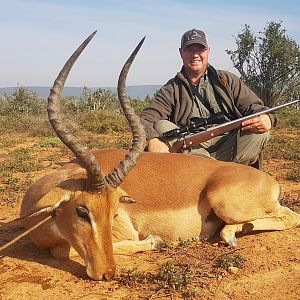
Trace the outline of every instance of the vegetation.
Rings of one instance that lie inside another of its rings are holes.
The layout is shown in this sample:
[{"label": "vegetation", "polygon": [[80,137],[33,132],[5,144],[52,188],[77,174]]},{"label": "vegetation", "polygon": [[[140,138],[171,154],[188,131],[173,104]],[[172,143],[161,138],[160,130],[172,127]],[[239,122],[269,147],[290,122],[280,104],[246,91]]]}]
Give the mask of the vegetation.
[{"label": "vegetation", "polygon": [[[63,97],[61,101],[61,108],[67,120],[77,120],[68,124],[75,130],[79,128],[95,133],[101,133],[105,134],[116,133],[123,133],[129,131],[125,117],[124,117],[116,94],[108,90],[100,89],[94,91],[84,88],[81,97]],[[53,134],[46,112],[46,103],[45,99],[40,99],[35,92],[29,90],[23,87],[18,87],[14,93],[8,95],[4,95],[0,101],[0,126],[7,131],[12,132],[29,132],[33,135],[40,136],[51,136]],[[138,114],[151,100],[150,96],[143,100],[137,100],[131,99],[132,105]]]},{"label": "vegetation", "polygon": [[[122,270],[117,279],[120,284],[126,286],[133,288],[139,286],[152,286],[152,293],[158,297],[159,293],[161,297],[170,295],[171,299],[173,295],[180,295],[180,298],[187,299],[196,299],[203,294],[203,289],[195,284],[198,279],[202,284],[201,280],[206,281],[207,278],[216,278],[216,273],[213,274],[203,273],[202,269],[194,268],[193,265],[186,262],[180,262],[177,258],[171,259],[164,263],[162,263],[156,272],[140,271],[136,267],[126,270]],[[195,243],[189,245],[190,248],[195,247]],[[174,248],[169,251],[173,251],[176,249]]]},{"label": "vegetation", "polygon": [[[34,98],[27,102],[28,108],[22,109],[25,102],[21,96],[18,101],[14,101],[12,95],[7,95],[4,102],[0,101],[0,201],[1,207],[9,206],[16,207],[20,204],[22,197],[29,186],[38,178],[61,167],[64,162],[74,157],[54,134],[48,122],[46,112],[33,109],[45,104],[45,100]],[[232,275],[230,268],[247,268],[247,257],[239,253],[242,249],[234,249],[234,255],[232,249],[218,246],[223,242],[215,244],[197,241],[193,240],[179,240],[177,246],[167,246],[153,254],[161,260],[153,270],[142,269],[142,263],[129,269],[121,270],[113,284],[115,288],[129,287],[130,291],[139,290],[144,290],[145,298],[214,299],[213,293],[217,290],[222,278]],[[81,99],[68,97],[63,99],[62,106],[66,120],[76,135],[85,144],[90,148],[123,147],[128,148],[130,144],[130,133],[125,119],[117,106],[107,109],[100,105],[102,92],[100,91],[86,100],[82,95]],[[265,160],[282,160],[285,171],[283,178],[298,183],[300,179],[299,169],[300,153],[299,135],[300,129],[300,118],[299,111],[289,108],[278,112],[279,120],[278,126],[273,130],[273,135],[265,152]],[[284,194],[282,201],[285,205],[299,209],[299,199],[295,200],[295,195]],[[150,99],[132,101],[139,112]],[[27,94],[34,95],[25,89],[23,95]],[[148,255],[148,260],[157,261]]]},{"label": "vegetation", "polygon": [[12,94],[4,95],[0,101],[0,116],[8,116],[21,114],[36,115],[44,113],[46,110],[46,101],[39,98],[37,94],[33,91],[31,91],[26,88],[22,87],[18,87]]},{"label": "vegetation", "polygon": [[[12,93],[0,98],[0,131],[1,135],[0,144],[0,190],[3,194],[0,198],[2,204],[12,205],[19,202],[23,193],[28,187],[36,176],[50,163],[56,165],[62,156],[73,157],[54,133],[48,119],[46,111],[46,100],[38,97],[36,93],[23,87],[19,87]],[[62,97],[61,108],[70,129],[81,142],[91,148],[128,148],[130,144],[130,134],[127,122],[121,111],[118,99],[116,94],[102,89],[94,91],[85,88],[80,97]],[[136,110],[141,111],[150,100],[149,98],[144,100],[131,100]],[[23,145],[23,141],[34,138],[34,142]],[[96,138],[94,134],[102,134],[101,138]]]},{"label": "vegetation", "polygon": [[121,114],[122,112],[118,99],[116,94],[108,90],[102,89],[97,89],[96,91],[92,91],[88,88],[84,87],[83,91],[80,97],[67,97],[62,99],[62,103],[65,111],[70,112],[74,112],[76,113],[86,111],[104,111],[113,112],[116,114]]},{"label": "vegetation", "polygon": [[267,24],[263,31],[258,37],[252,33],[249,25],[245,25],[241,33],[239,33],[236,39],[237,50],[225,50],[229,54],[234,66],[239,72],[243,81],[262,99],[263,99],[266,105],[271,107],[289,101],[294,98],[299,98],[300,92],[300,50],[298,44],[286,34],[286,30],[282,27],[282,23],[273,21]]},{"label": "vegetation", "polygon": [[[2,207],[9,206],[17,208],[26,190],[36,179],[58,168],[73,156],[53,133],[46,114],[46,100],[38,98],[37,94],[19,86],[13,94],[3,96],[0,103],[0,203]],[[152,299],[156,298],[185,299],[215,299],[214,294],[223,278],[231,275],[230,268],[247,268],[247,260],[242,248],[233,250],[226,247],[219,247],[222,241],[214,244],[193,240],[179,240],[177,247],[167,246],[148,257],[153,263],[160,259],[155,269],[142,269],[142,265],[120,271],[114,283],[116,289],[128,286],[131,291],[144,289],[145,298]],[[63,97],[61,106],[68,125],[78,138],[90,148],[129,147],[130,143],[130,135],[127,123],[120,109],[116,94],[101,89],[94,91],[85,88],[80,97]],[[264,152],[266,161],[277,161],[282,162],[279,166],[281,180],[290,180],[289,184],[300,182],[300,146],[299,142],[300,124],[300,117],[299,110],[291,107],[278,112],[279,122],[272,132],[272,136]],[[269,92],[280,96],[274,103],[266,103],[271,106],[279,101],[283,102],[294,95],[299,95],[299,88],[290,86],[280,91],[280,84],[276,83]],[[242,65],[245,69],[245,76],[249,70],[249,77],[244,79],[254,83],[260,80],[265,84],[269,83],[266,78],[259,78],[260,73],[255,73],[255,64],[251,65],[251,57],[246,57]],[[294,194],[283,193],[281,200],[283,204],[299,211],[299,192],[297,200]],[[132,104],[138,113],[152,100],[148,97],[143,100],[132,100]],[[241,45],[247,37],[251,40],[250,28],[245,27],[245,31],[239,37]],[[297,76],[290,73],[287,79],[299,78],[299,72]],[[274,70],[274,75],[279,76]],[[266,49],[267,39],[264,45]],[[132,299],[131,294],[128,299]],[[272,96],[268,95],[265,99]]]},{"label": "vegetation", "polygon": [[[62,107],[68,126],[79,139],[90,148],[107,148],[111,147],[128,148],[130,144],[130,134],[126,119],[120,112],[117,96],[112,92],[99,89],[94,92],[84,89],[83,93],[79,98],[73,97],[62,98]],[[0,127],[3,134],[15,134],[38,138],[30,152],[34,153],[42,149],[59,148],[66,152],[67,150],[55,135],[48,121],[45,100],[39,99],[36,94],[24,88],[19,87],[12,95],[5,95],[0,103]],[[296,182],[300,182],[300,148],[299,139],[300,115],[297,109],[288,108],[278,111],[279,122],[272,132],[272,136],[265,150],[265,160],[289,160],[286,164],[286,179]],[[5,173],[30,172],[39,171],[38,162],[32,163],[35,154],[30,158],[20,147],[22,159],[18,159],[15,152],[6,153],[0,171],[3,176],[9,178],[4,182],[16,185],[15,181],[20,179],[11,180],[11,176]],[[144,100],[131,100],[135,108],[140,111],[152,100],[148,98]],[[14,141],[11,135],[9,139],[1,139],[1,147],[14,147]],[[52,161],[56,157],[48,157]],[[101,135],[100,139],[94,134]],[[180,243],[188,243],[184,241]]]},{"label": "vegetation", "polygon": [[222,255],[217,261],[215,266],[220,267],[227,270],[231,267],[242,267],[244,266],[245,258],[239,254],[224,254],[226,255]]},{"label": "vegetation", "polygon": [[[300,115],[298,109],[285,109],[278,112],[278,117],[279,121],[276,127],[272,130],[271,137],[264,151],[264,160],[269,161],[287,161],[281,165],[281,171],[285,171],[285,179],[295,182],[300,182],[300,146],[299,142],[300,132]],[[271,175],[275,176],[277,174],[271,172]]]}]

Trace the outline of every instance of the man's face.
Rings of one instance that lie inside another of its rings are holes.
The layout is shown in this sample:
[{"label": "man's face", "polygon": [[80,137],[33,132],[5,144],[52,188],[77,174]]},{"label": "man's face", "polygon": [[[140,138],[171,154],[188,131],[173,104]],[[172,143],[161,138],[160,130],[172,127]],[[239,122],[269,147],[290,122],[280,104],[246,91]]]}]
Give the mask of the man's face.
[{"label": "man's face", "polygon": [[204,73],[207,67],[208,63],[209,48],[207,48],[200,44],[190,44],[192,45],[188,45],[185,49],[181,48],[179,49],[181,57],[183,61],[184,66],[187,72],[192,73],[200,74]]}]

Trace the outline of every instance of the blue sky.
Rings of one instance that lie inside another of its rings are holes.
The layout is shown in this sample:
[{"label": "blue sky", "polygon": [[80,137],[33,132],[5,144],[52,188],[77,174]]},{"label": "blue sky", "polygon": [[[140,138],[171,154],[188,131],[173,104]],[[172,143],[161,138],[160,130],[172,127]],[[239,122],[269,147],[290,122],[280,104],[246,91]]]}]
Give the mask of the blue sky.
[{"label": "blue sky", "polygon": [[249,24],[254,32],[262,31],[268,21],[282,21],[288,35],[300,44],[300,1],[252,0],[201,1],[191,0],[102,0],[50,0],[46,1],[40,0],[0,0],[1,7],[0,30],[1,45],[0,66],[0,87],[16,86],[18,84],[24,86],[51,86],[60,69],[73,51],[91,33],[97,29],[97,34],[78,60],[69,76],[66,85],[95,87],[116,86],[119,73],[123,64],[139,40],[146,34],[146,40],[130,71],[127,82],[128,85],[163,84],[181,68],[181,61],[178,50],[181,36],[185,31],[193,28],[202,29],[207,33],[211,49],[210,63],[217,68],[235,72],[225,49],[235,49],[234,38],[241,30],[244,24]]}]

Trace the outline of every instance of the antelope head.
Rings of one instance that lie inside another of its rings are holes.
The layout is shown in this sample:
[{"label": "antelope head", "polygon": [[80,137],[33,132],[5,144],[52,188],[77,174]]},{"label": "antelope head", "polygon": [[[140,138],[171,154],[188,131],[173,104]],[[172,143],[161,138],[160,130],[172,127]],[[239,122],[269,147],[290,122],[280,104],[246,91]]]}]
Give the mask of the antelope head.
[{"label": "antelope head", "polygon": [[63,236],[85,261],[87,268],[87,273],[90,278],[97,280],[109,280],[115,275],[115,264],[113,253],[111,228],[113,220],[120,202],[128,201],[129,197],[119,186],[128,173],[135,165],[142,153],[146,144],[144,128],[130,104],[126,91],[126,80],[129,69],[145,38],[142,39],[123,67],[118,80],[118,96],[123,110],[132,131],[132,146],[127,155],[111,173],[105,176],[101,171],[101,167],[92,153],[87,150],[67,129],[62,119],[59,107],[61,94],[68,75],[75,61],[96,33],[95,31],[82,43],[65,64],[54,83],[48,98],[48,113],[49,119],[57,135],[66,146],[72,151],[86,171],[86,177],[77,180],[71,179],[68,188],[64,188],[64,193],[59,193],[60,201],[53,207],[56,225]]}]

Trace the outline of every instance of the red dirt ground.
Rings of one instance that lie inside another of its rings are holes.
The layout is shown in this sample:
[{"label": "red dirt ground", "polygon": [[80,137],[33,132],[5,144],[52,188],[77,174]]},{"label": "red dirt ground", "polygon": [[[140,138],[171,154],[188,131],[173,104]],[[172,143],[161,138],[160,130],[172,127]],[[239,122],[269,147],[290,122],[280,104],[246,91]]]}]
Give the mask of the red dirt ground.
[{"label": "red dirt ground", "polygon": [[[264,232],[238,237],[238,248],[233,250],[225,246],[217,237],[214,241],[209,242],[190,241],[176,247],[170,247],[157,251],[117,257],[117,276],[110,282],[100,282],[92,281],[87,277],[83,262],[80,258],[67,261],[59,261],[51,257],[47,250],[38,250],[26,236],[1,254],[0,259],[0,298],[4,300],[35,299],[186,299],[211,299],[226,300],[233,299],[244,300],[248,299],[265,300],[300,299],[300,232],[299,227],[291,230],[279,232]],[[1,196],[0,233],[0,246],[11,240],[23,231],[18,223],[8,223],[19,216],[20,200],[11,202],[7,200],[9,196],[4,189]],[[273,161],[265,163],[265,170],[271,173],[276,173],[276,178],[282,186],[282,202],[300,214],[300,183],[289,181],[283,179],[284,167],[284,161]],[[51,148],[38,154],[37,158],[45,167],[42,171],[38,171],[32,174],[33,179],[54,170],[68,158],[65,152],[58,148]],[[216,261],[225,254],[229,255],[239,255],[245,259],[244,265],[235,270],[231,273],[222,268],[216,266]],[[189,271],[191,275],[187,285],[171,284],[166,279],[162,280],[159,276],[167,262],[176,268],[177,278],[186,276]],[[27,147],[34,144],[35,140],[22,142],[22,147]],[[54,162],[49,160],[49,156],[56,156],[58,160]],[[8,150],[2,146],[1,154]]]}]

